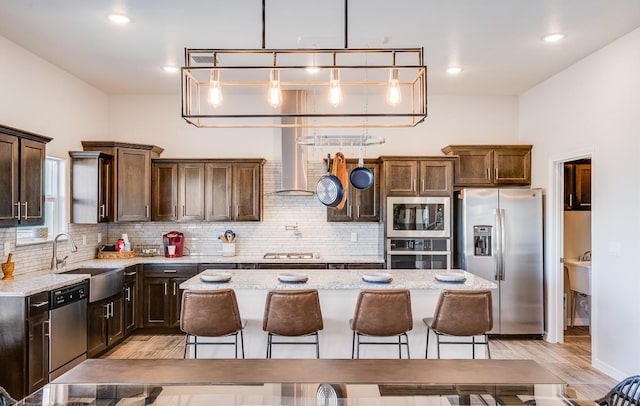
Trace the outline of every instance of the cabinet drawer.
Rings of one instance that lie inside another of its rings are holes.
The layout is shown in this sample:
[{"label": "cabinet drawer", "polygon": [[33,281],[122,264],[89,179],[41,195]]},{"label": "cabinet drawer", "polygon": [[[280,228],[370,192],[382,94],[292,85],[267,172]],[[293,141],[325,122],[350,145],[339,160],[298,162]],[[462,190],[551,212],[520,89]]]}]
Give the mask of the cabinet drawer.
[{"label": "cabinet drawer", "polygon": [[237,265],[233,263],[204,263],[198,265],[198,272],[201,272],[207,269],[237,269]]},{"label": "cabinet drawer", "polygon": [[144,265],[144,277],[191,277],[197,274],[197,264],[153,264],[151,265]]}]

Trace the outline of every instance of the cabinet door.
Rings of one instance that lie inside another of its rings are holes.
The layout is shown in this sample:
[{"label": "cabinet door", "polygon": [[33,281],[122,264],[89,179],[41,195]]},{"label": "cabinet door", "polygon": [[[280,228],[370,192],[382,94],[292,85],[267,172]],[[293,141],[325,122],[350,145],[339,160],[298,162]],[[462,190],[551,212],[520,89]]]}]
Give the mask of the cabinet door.
[{"label": "cabinet door", "polygon": [[178,286],[190,278],[172,278],[170,282],[170,288],[171,314],[170,318],[171,322],[171,327],[180,328],[180,321],[182,300],[183,292]]},{"label": "cabinet door", "polygon": [[116,221],[150,221],[151,192],[151,175],[150,152],[146,150],[122,148],[118,148],[117,171],[117,214]]},{"label": "cabinet door", "polygon": [[591,164],[575,164],[575,208],[581,210],[591,210]]},{"label": "cabinet door", "polygon": [[113,161],[109,158],[102,157],[98,159],[98,222],[110,222],[114,220],[113,195],[113,181],[112,177],[113,169]]},{"label": "cabinet door", "polygon": [[418,165],[416,161],[388,161],[384,163],[385,181],[386,196],[415,196],[417,193],[417,189]]},{"label": "cabinet door", "polygon": [[228,221],[232,219],[232,196],[231,192],[232,178],[232,166],[229,164],[207,163],[205,166],[206,177],[205,186],[205,192],[206,220],[217,221]]},{"label": "cabinet door", "polygon": [[459,157],[455,160],[454,181],[456,186],[479,185],[491,185],[493,181],[493,150],[482,148],[472,148],[468,149],[457,149],[453,152]]},{"label": "cabinet door", "polygon": [[378,222],[380,219],[380,167],[378,164],[372,165],[368,164],[365,166],[372,171],[374,176],[374,184],[366,190],[361,190],[354,187],[350,188],[355,199],[355,211],[354,213],[352,207],[352,216],[355,221],[366,222]]},{"label": "cabinet door", "polygon": [[0,190],[3,190],[0,194],[0,225],[5,226],[18,225],[17,215],[18,211],[16,205],[19,201],[18,192],[19,150],[19,138],[3,134],[0,134]]},{"label": "cabinet door", "polygon": [[44,224],[44,168],[46,157],[45,148],[45,144],[26,139],[22,139],[20,143],[20,192],[21,214],[20,225],[39,225]]},{"label": "cabinet door", "polygon": [[497,184],[527,185],[531,183],[531,175],[530,171],[531,161],[531,152],[530,148],[507,148],[503,149],[496,149],[493,154],[493,165],[494,167],[493,182]]},{"label": "cabinet door", "polygon": [[29,317],[28,324],[28,342],[27,346],[28,350],[28,370],[27,393],[32,393],[48,383],[49,357],[48,324],[48,312],[44,311],[39,314]]},{"label": "cabinet door", "polygon": [[143,285],[143,300],[144,306],[143,327],[168,327],[171,325],[170,320],[170,313],[169,290],[170,278],[154,277],[145,277]]},{"label": "cabinet door", "polygon": [[179,204],[178,211],[178,220],[205,220],[205,165],[201,163],[186,163],[178,165],[178,200]]},{"label": "cabinet door", "polygon": [[125,280],[123,292],[124,300],[124,330],[125,336],[130,335],[134,331],[136,327],[137,305],[138,300],[136,289],[136,280],[129,281]]},{"label": "cabinet door", "polygon": [[261,185],[260,178],[261,166],[258,164],[235,164],[233,171],[233,203],[235,206],[233,216],[234,220],[239,221],[260,221],[261,217]]},{"label": "cabinet door", "polygon": [[575,202],[575,164],[564,164],[563,168],[564,172],[564,210],[573,210]]},{"label": "cabinet door", "polygon": [[178,216],[178,164],[172,163],[154,163],[152,165],[152,220],[157,221],[164,221],[177,220]]},{"label": "cabinet door", "polygon": [[420,161],[420,177],[419,194],[422,196],[449,196],[452,192],[453,181],[452,177],[453,171],[453,163],[449,161],[426,161]]},{"label": "cabinet door", "polygon": [[110,312],[109,317],[107,320],[107,345],[110,347],[124,338],[124,306],[123,295],[119,294],[110,301]]},{"label": "cabinet door", "polygon": [[105,300],[93,303],[89,303],[87,311],[87,356],[91,358],[104,351],[107,347],[107,328],[108,306],[108,302]]}]

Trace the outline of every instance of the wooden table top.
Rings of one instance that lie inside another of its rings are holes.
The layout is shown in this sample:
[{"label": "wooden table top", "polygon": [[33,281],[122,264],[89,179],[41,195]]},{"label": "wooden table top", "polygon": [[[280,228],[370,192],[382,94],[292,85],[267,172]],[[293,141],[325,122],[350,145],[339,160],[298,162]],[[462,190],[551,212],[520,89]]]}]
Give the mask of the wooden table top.
[{"label": "wooden table top", "polygon": [[216,383],[235,384],[278,383],[320,383],[324,382],[354,384],[539,384],[563,384],[562,380],[532,360],[450,360],[336,359],[161,359],[154,360],[130,359],[89,359],[56,379],[53,383],[72,384],[86,383],[103,384],[109,383],[122,384],[212,384]]}]

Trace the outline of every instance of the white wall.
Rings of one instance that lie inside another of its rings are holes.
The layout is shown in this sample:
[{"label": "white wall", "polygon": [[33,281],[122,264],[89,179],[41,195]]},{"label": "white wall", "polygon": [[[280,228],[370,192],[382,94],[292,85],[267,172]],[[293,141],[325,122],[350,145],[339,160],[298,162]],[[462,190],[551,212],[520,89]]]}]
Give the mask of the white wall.
[{"label": "white wall", "polygon": [[[547,214],[551,211],[551,202],[562,197],[551,190],[553,175],[552,162],[574,154],[579,155],[585,152],[592,154],[593,182],[592,187],[593,315],[593,361],[595,366],[619,379],[640,372],[640,303],[638,299],[640,284],[637,255],[640,245],[638,233],[640,229],[640,114],[640,28],[630,33],[521,95],[519,106],[519,142],[534,144],[532,170],[533,182],[548,189]],[[556,224],[551,224],[552,216],[546,216],[546,243],[554,243]],[[558,258],[546,257],[546,268],[554,279],[559,268]]]}]

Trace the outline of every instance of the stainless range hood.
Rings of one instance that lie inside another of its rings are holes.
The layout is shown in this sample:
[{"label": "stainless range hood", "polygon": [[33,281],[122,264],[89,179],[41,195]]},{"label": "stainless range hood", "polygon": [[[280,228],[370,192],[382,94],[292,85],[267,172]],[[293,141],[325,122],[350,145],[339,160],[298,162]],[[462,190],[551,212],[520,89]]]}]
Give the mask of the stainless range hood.
[{"label": "stainless range hood", "polygon": [[[281,186],[275,193],[281,195],[293,195],[306,196],[313,195],[313,192],[308,190],[307,169],[307,159],[305,146],[296,143],[296,139],[305,135],[307,129],[298,127],[283,127],[281,136],[282,148],[282,167]],[[282,90],[283,102],[281,108],[281,114],[299,114],[306,112],[306,91],[302,90]],[[282,124],[292,124],[305,119],[295,117],[282,117]]]}]

